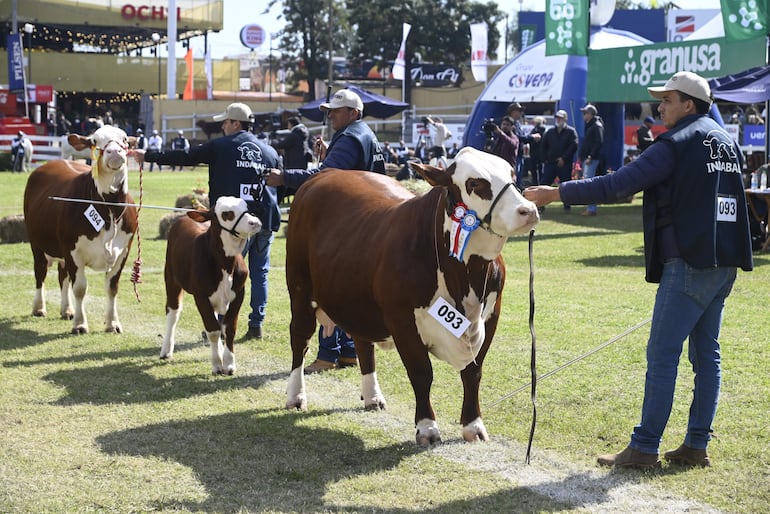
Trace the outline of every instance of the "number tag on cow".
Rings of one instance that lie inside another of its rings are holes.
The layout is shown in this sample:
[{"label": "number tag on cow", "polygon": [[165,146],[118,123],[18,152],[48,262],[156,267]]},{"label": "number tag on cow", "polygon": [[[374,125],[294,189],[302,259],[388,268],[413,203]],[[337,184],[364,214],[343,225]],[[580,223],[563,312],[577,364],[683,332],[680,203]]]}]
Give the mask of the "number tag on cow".
[{"label": "number tag on cow", "polygon": [[442,298],[438,298],[431,306],[428,313],[456,337],[460,337],[469,326],[471,322],[455,308]]},{"label": "number tag on cow", "polygon": [[97,232],[98,232],[103,228],[105,224],[104,220],[99,213],[92,204],[83,212],[85,216],[92,225]]},{"label": "number tag on cow", "polygon": [[717,221],[730,222],[737,222],[737,200],[735,197],[723,196],[717,196]]},{"label": "number tag on cow", "polygon": [[253,184],[249,183],[240,184],[240,198],[246,201],[255,201],[252,193]]}]

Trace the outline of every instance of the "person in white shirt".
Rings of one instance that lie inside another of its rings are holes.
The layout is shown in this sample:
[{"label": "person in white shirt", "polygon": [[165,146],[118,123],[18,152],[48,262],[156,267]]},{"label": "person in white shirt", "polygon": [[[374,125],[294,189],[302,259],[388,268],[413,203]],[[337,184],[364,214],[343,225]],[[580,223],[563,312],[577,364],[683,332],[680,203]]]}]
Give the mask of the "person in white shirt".
[{"label": "person in white shirt", "polygon": [[[153,130],[151,136],[148,141],[148,151],[152,151],[161,152],[163,147],[163,138],[159,135],[158,130]],[[154,162],[150,162],[150,172],[154,171],[153,170]],[[162,171],[162,165],[158,164],[159,171]]]},{"label": "person in white shirt", "polygon": [[446,153],[446,143],[453,135],[443,122],[441,118],[439,117],[432,118],[431,116],[426,116],[427,123],[433,130],[433,142],[435,146],[439,146],[443,148]]}]

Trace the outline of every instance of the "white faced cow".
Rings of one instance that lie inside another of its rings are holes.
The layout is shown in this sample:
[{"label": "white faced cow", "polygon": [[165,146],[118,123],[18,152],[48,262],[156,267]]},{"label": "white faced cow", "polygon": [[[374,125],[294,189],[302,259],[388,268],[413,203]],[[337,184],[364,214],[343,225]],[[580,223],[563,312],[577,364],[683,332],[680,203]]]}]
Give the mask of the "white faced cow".
[{"label": "white faced cow", "polygon": [[[166,330],[160,356],[164,359],[173,357],[175,342],[175,332],[182,308],[182,295],[184,290],[192,294],[203,322],[211,349],[212,374],[230,374],[235,373],[234,341],[239,311],[243,301],[248,269],[242,256],[242,252],[248,239],[261,229],[261,222],[257,217],[249,213],[246,202],[239,198],[226,196],[218,199],[214,207],[207,211],[191,211],[176,220],[169,230],[164,277],[166,288]],[[222,338],[226,341],[223,349]]]},{"label": "white faced cow", "polygon": [[286,273],[292,313],[290,332],[293,359],[288,387],[287,408],[307,409],[303,363],[309,340],[315,332],[316,320],[331,320],[354,338],[362,376],[362,396],[366,410],[386,407],[375,370],[374,344],[394,344],[405,366],[416,397],[415,423],[417,444],[425,446],[441,440],[430,398],[433,375],[429,352],[459,369],[464,387],[461,420],[464,438],[469,441],[489,439],[481,417],[478,394],[483,362],[498,323],[505,272],[501,252],[509,236],[530,231],[540,219],[535,205],[523,198],[511,182],[511,165],[498,157],[470,148],[464,148],[447,170],[421,165],[412,166],[435,187],[423,196],[415,197],[391,178],[369,172],[330,170],[317,174],[299,188],[292,206],[287,239]]},{"label": "white faced cow", "polygon": [[[106,126],[87,137],[74,134],[69,134],[69,143],[76,149],[94,149],[96,157],[92,168],[80,163],[61,160],[49,161],[30,174],[24,194],[24,208],[25,222],[33,255],[36,286],[33,308],[33,316],[46,316],[46,308],[44,284],[48,268],[54,260],[59,262],[59,281],[61,288],[61,317],[73,320],[72,333],[87,333],[89,329],[84,303],[87,287],[85,272],[86,266],[105,273],[106,304],[105,327],[106,332],[121,332],[116,303],[119,279],[127,257],[137,225],[136,207],[119,204],[134,204],[128,192],[127,137],[124,131],[116,127]],[[55,200],[51,197],[86,200],[94,203],[79,203]],[[74,311],[70,297],[74,295]]]}]

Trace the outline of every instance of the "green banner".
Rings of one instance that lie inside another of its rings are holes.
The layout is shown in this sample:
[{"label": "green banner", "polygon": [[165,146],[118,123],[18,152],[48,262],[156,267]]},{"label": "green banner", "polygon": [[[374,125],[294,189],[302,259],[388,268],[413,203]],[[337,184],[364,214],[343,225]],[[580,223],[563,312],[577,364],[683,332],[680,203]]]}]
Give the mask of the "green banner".
[{"label": "green banner", "polygon": [[617,48],[589,51],[586,95],[590,102],[638,102],[652,100],[646,88],[663,85],[677,71],[691,71],[708,79],[742,71],[766,64],[766,37],[762,36],[750,40],[732,41],[722,38]]},{"label": "green banner", "polygon": [[735,40],[751,39],[768,33],[768,19],[770,16],[767,0],[721,0],[721,8],[725,34],[728,39]]},{"label": "green banner", "polygon": [[522,51],[531,45],[535,43],[535,40],[537,32],[537,25],[528,24],[524,24],[519,26],[520,34],[520,50]]},{"label": "green banner", "polygon": [[555,55],[587,55],[589,39],[589,11],[588,0],[546,0],[545,24],[546,56]]}]

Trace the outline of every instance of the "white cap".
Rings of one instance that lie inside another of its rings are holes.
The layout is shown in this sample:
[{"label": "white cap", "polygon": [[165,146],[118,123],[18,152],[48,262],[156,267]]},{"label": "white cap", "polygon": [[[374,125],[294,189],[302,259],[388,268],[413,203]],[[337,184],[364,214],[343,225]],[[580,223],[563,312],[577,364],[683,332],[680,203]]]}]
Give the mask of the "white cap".
[{"label": "white cap", "polygon": [[568,116],[566,111],[564,110],[559,110],[555,113],[554,117],[559,118],[568,119]]},{"label": "white cap", "polygon": [[363,103],[360,97],[353,91],[346,89],[341,89],[334,94],[330,102],[321,104],[319,108],[323,111],[345,107],[356,109],[359,113],[363,113]]},{"label": "white cap", "polygon": [[181,135],[180,136],[184,134],[184,131],[181,129],[179,129],[177,133],[179,134],[177,135]]},{"label": "white cap", "polygon": [[648,88],[648,92],[655,98],[662,99],[666,92],[675,91],[681,92],[710,104],[712,103],[711,92],[708,82],[705,79],[694,73],[686,71],[675,73],[662,87],[652,87]]},{"label": "white cap", "polygon": [[236,102],[229,105],[225,111],[221,114],[213,116],[213,121],[223,121],[227,119],[245,122],[251,122],[252,112],[249,106],[245,104]]},{"label": "white cap", "polygon": [[582,109],[581,107],[581,112],[588,112],[595,116],[596,116],[598,112],[597,108],[593,105],[589,103],[590,104],[586,104]]},{"label": "white cap", "polygon": [[154,135],[158,135],[158,130],[153,130],[152,133]]}]

